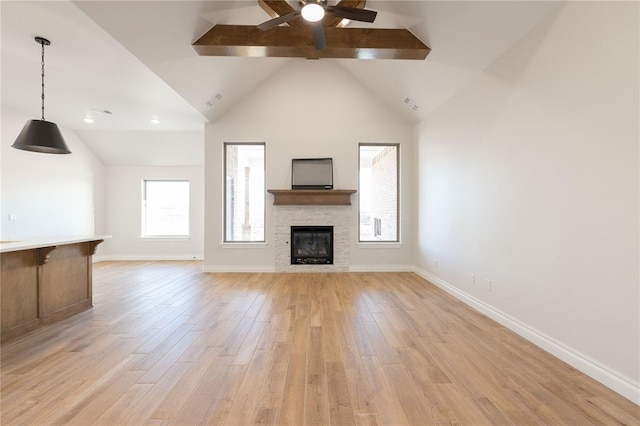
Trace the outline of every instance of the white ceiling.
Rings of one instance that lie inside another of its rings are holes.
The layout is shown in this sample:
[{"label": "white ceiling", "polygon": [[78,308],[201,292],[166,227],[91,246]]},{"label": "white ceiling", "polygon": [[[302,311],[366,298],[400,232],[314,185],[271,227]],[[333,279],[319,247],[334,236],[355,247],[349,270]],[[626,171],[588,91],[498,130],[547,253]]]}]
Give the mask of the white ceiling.
[{"label": "white ceiling", "polygon": [[[304,59],[264,58],[198,57],[190,44],[217,23],[255,25],[270,18],[253,0],[229,0],[225,1],[0,1],[1,29],[2,105],[40,118],[40,46],[32,39],[37,35],[51,39],[52,45],[45,50],[46,94],[46,118],[75,130],[106,165],[202,165],[203,151],[203,124],[216,119],[289,62]],[[342,60],[325,59],[345,68],[375,94],[405,117],[408,122],[419,122],[559,6],[562,2],[518,1],[370,1],[366,6],[379,12],[375,24],[359,24],[387,28],[407,28],[433,49],[426,60]],[[95,123],[87,124],[83,120],[90,110],[112,110],[112,115],[94,115]],[[411,112],[402,101],[408,95],[420,108],[418,113]],[[224,98],[210,109],[204,103],[219,91]],[[160,119],[160,124],[151,124],[152,117]]]}]

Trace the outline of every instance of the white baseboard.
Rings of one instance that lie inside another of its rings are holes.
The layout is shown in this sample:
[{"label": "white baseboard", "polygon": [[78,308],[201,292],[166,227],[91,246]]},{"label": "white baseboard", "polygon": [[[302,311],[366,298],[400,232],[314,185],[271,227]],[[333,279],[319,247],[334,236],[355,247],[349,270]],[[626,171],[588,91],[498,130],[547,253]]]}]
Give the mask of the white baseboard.
[{"label": "white baseboard", "polygon": [[275,267],[266,265],[203,265],[203,272],[208,273],[228,273],[226,272],[234,273],[238,272],[243,273],[260,273],[265,272],[270,273],[275,272]]},{"label": "white baseboard", "polygon": [[[276,272],[275,266],[261,265],[203,265],[203,272]],[[365,265],[361,266],[349,266],[349,272],[413,272],[415,268],[411,265],[394,265],[378,266]]]},{"label": "white baseboard", "polygon": [[99,255],[93,256],[93,263],[105,261],[162,261],[164,260],[169,261],[192,260],[203,260],[203,255],[199,254],[186,254],[182,255]]},{"label": "white baseboard", "polygon": [[349,265],[349,272],[414,272],[414,265]]},{"label": "white baseboard", "polygon": [[414,272],[423,278],[437,286],[461,301],[496,321],[527,340],[560,359],[640,406],[640,384],[616,372],[579,352],[532,327],[491,306],[430,273],[419,268],[414,268]]}]

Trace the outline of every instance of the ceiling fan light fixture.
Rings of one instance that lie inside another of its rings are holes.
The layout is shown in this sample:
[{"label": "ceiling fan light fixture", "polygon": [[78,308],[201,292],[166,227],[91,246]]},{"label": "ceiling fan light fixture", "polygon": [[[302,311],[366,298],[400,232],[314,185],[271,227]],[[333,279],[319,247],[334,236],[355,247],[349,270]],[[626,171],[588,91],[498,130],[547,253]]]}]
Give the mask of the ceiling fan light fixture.
[{"label": "ceiling fan light fixture", "polygon": [[324,16],[325,12],[324,8],[320,5],[316,3],[310,3],[305,5],[304,5],[301,11],[302,16],[306,21],[311,22],[317,22],[321,20]]}]

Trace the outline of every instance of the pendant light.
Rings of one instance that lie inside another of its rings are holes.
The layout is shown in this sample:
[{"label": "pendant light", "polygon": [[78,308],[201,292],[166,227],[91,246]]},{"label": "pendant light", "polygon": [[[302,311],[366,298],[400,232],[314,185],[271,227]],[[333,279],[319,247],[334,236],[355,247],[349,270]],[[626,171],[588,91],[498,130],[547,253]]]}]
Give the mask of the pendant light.
[{"label": "pendant light", "polygon": [[51,44],[49,40],[41,37],[35,37],[35,41],[42,46],[42,50],[41,75],[42,79],[42,104],[41,108],[43,117],[39,120],[28,120],[12,146],[14,148],[22,150],[44,153],[57,154],[67,154],[71,153],[65,142],[60,130],[56,124],[45,120],[44,111],[44,101],[45,97],[44,92],[44,46]]}]

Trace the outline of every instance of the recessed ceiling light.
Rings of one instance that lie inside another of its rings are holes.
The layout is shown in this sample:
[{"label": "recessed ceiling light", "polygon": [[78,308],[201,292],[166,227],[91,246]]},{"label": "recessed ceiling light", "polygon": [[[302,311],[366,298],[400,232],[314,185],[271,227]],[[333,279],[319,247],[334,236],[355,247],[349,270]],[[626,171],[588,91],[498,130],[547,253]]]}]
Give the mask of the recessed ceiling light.
[{"label": "recessed ceiling light", "polygon": [[159,124],[160,122],[161,121],[157,118],[153,118],[150,120],[152,124]]},{"label": "recessed ceiling light", "polygon": [[91,117],[86,117],[82,120],[86,123],[94,123],[94,119]]}]

